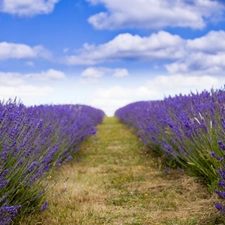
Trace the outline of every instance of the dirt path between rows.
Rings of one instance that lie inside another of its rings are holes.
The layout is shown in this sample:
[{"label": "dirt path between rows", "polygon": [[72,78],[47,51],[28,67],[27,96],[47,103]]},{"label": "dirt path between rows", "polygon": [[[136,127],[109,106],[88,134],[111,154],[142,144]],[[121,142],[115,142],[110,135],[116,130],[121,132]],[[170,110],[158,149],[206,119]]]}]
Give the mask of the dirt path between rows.
[{"label": "dirt path between rows", "polygon": [[106,117],[101,125],[98,126],[98,132],[97,136],[91,137],[82,145],[81,150],[74,160],[62,167],[59,171],[55,171],[49,181],[56,184],[53,189],[48,195],[49,208],[38,215],[33,215],[23,219],[20,224],[65,225],[100,225],[104,224],[109,225],[171,225],[220,224],[217,219],[218,214],[214,207],[213,202],[215,197],[206,190],[197,179],[190,177],[179,171],[170,171],[166,173],[161,169],[160,160],[144,152],[146,148],[140,140],[126,126],[122,124],[114,117]]}]

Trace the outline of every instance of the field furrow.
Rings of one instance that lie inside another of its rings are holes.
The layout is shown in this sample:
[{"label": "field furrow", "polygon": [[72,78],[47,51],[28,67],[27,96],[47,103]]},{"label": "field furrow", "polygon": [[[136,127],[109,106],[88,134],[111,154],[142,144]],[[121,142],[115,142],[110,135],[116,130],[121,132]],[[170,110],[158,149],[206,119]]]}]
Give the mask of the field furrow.
[{"label": "field furrow", "polygon": [[131,130],[121,123],[114,117],[106,117],[102,124],[98,125],[98,131],[96,136],[89,137],[81,147],[80,153],[77,154],[75,159],[56,170],[49,179],[49,185],[54,187],[47,194],[47,199],[49,204],[48,209],[38,214],[33,214],[24,218],[20,222],[21,225],[29,224],[33,225],[37,224],[62,225],[99,225],[104,224],[111,225],[165,225],[170,225],[221,224],[219,215],[213,204],[216,200],[216,196],[208,192],[206,188],[198,179],[187,176],[183,171],[173,170],[164,171],[164,165],[162,160],[151,153],[146,153],[146,147]]}]

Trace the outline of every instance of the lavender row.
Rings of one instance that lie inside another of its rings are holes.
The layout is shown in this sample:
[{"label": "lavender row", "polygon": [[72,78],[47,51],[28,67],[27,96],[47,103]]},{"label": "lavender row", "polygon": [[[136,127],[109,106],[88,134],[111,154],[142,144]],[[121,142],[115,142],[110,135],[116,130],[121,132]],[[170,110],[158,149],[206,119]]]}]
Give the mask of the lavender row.
[{"label": "lavender row", "polygon": [[[224,152],[225,150],[225,89],[218,90],[204,91],[200,93],[191,93],[188,95],[178,95],[174,97],[168,97],[161,101],[145,101],[133,103],[117,110],[115,114],[121,121],[129,126],[134,128],[136,132],[146,145],[159,154],[164,156],[170,161],[176,162],[176,164],[180,166],[190,173],[202,178],[217,193],[220,198],[225,199],[225,166],[224,162],[225,156]],[[222,204],[216,203],[216,208],[223,214],[225,214],[225,208]]]},{"label": "lavender row", "polygon": [[96,125],[102,122],[104,115],[103,111],[89,106],[81,105],[44,105],[28,107],[19,102],[10,100],[7,102],[0,102],[0,220],[2,225],[7,225],[19,212],[24,213],[29,213],[39,209],[44,210],[47,206],[47,202],[44,201],[44,194],[47,188],[47,180],[46,178],[52,169],[61,165],[72,159],[74,154],[79,150],[80,145],[85,137],[96,134]]}]

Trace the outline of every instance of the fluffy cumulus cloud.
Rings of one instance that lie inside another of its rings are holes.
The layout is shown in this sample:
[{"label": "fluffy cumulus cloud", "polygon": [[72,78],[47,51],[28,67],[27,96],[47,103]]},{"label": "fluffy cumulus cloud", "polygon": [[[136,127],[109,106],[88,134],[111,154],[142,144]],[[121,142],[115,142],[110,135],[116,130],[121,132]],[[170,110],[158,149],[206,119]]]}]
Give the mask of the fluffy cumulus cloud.
[{"label": "fluffy cumulus cloud", "polygon": [[33,16],[39,14],[47,14],[51,13],[54,9],[56,3],[60,1],[58,0],[2,0],[2,1],[0,4],[0,11],[11,14],[22,16]]},{"label": "fluffy cumulus cloud", "polygon": [[0,83],[7,86],[24,84],[24,83],[28,81],[29,82],[33,80],[34,81],[46,81],[61,80],[66,78],[66,76],[62,71],[51,69],[37,73],[30,73],[24,74],[12,72],[0,72]]},{"label": "fluffy cumulus cloud", "polygon": [[37,73],[25,74],[24,77],[27,78],[28,78],[41,81],[54,80],[61,80],[66,78],[66,75],[62,72],[57,70],[51,69],[49,69],[49,70],[41,72],[42,73]]},{"label": "fluffy cumulus cloud", "polygon": [[97,90],[94,94],[92,105],[101,108],[110,116],[119,108],[132,102],[144,100],[159,100],[169,96],[169,95],[174,96],[180,93],[185,94],[189,94],[191,90],[194,92],[198,91],[209,90],[213,87],[216,88],[220,88],[221,83],[225,83],[225,78],[209,76],[202,76],[200,77],[195,75],[191,76],[180,75],[164,75],[158,76],[147,81],[146,84],[141,85],[135,88],[129,88],[121,86],[114,86],[110,88],[102,88]]},{"label": "fluffy cumulus cloud", "polygon": [[[30,103],[31,102],[35,101],[34,97],[38,98],[36,100],[41,99],[39,98],[48,96],[54,92],[54,88],[51,87],[50,83],[46,84],[46,81],[52,82],[50,81],[55,80],[60,80],[65,78],[65,74],[63,72],[52,69],[49,69],[49,70],[38,73],[29,74],[25,74],[6,72],[0,72],[0,99],[6,99],[18,97],[25,101],[29,99]],[[40,81],[39,85],[36,81]]]},{"label": "fluffy cumulus cloud", "polygon": [[107,61],[123,60],[124,59],[142,60],[171,59],[178,59],[184,55],[184,49],[183,49],[185,41],[177,35],[173,35],[167,32],[163,31],[159,31],[158,33],[154,33],[147,37],[142,37],[138,35],[133,35],[128,33],[120,34],[110,41],[106,43],[98,45],[94,45],[84,44],[82,49],[79,50],[77,55],[66,56],[63,60],[64,63],[71,64],[91,65],[96,64]]},{"label": "fluffy cumulus cloud", "polygon": [[206,0],[174,0],[172,1],[164,0],[105,0],[86,0],[94,5],[99,4],[105,5],[106,11],[96,14],[91,16],[88,20],[96,29],[102,29],[135,28],[160,29],[166,27],[190,27],[196,29],[202,29],[206,25],[206,21],[212,20],[216,20],[221,19],[222,15],[222,11],[224,10],[224,5],[218,1]]},{"label": "fluffy cumulus cloud", "polygon": [[81,75],[82,77],[87,78],[99,78],[103,76],[105,72],[104,71],[102,68],[98,68],[90,67],[86,69],[81,73]]},{"label": "fluffy cumulus cloud", "polygon": [[225,32],[221,30],[222,31],[210,31],[209,33],[202,37],[193,39],[194,40],[189,40],[187,41],[187,45],[188,49],[195,51],[200,51],[204,53],[210,54],[214,54],[216,52],[225,51]]},{"label": "fluffy cumulus cloud", "polygon": [[192,73],[202,75],[222,75],[225,68],[225,64],[224,60],[225,56],[225,31],[211,31],[206,35],[202,37],[191,40],[187,40],[185,44],[186,53],[183,57],[176,61],[170,64],[166,64],[166,69],[171,73],[185,73],[189,74]]},{"label": "fluffy cumulus cloud", "polygon": [[4,60],[12,58],[17,59],[32,58],[41,57],[46,58],[50,58],[51,56],[50,52],[46,50],[43,46],[40,45],[32,47],[29,46],[24,44],[11,43],[5,42],[0,42],[0,60]]},{"label": "fluffy cumulus cloud", "polygon": [[16,73],[4,72],[0,72],[0,84],[4,86],[17,86],[22,85],[24,84],[24,80],[22,76],[20,75],[22,74]]},{"label": "fluffy cumulus cloud", "polygon": [[[180,73],[187,74],[192,73],[196,75],[217,75],[222,74],[225,69],[225,31],[211,31],[204,36],[193,39],[184,39],[177,35],[174,35],[164,31],[160,31],[156,33],[152,33],[150,36],[144,37],[127,33],[118,35],[113,39],[105,44],[95,45],[84,44],[83,48],[78,51],[77,55],[66,56],[63,60],[64,63],[71,64],[79,64],[90,65],[99,64],[104,62],[108,62],[124,60],[136,60],[153,61],[165,64],[165,67],[169,73],[175,74]],[[102,76],[106,71],[90,67],[83,75],[86,76]]]},{"label": "fluffy cumulus cloud", "polygon": [[[201,76],[192,75],[188,76],[178,74],[174,75],[166,75],[168,76],[162,75],[157,77],[153,79],[148,81],[146,86],[141,89],[147,91],[142,93],[146,93],[146,96],[152,97],[151,95],[152,93],[156,93],[153,97],[154,99],[158,99],[158,98],[162,99],[165,95],[166,96],[172,95],[173,96],[180,93],[187,94],[191,92],[189,91],[193,91],[195,92],[196,90],[201,91],[205,89],[209,90],[213,87],[216,88],[220,88],[220,86],[222,79],[225,83],[225,78],[221,79],[220,77],[208,76],[207,75]],[[147,90],[149,90],[148,94]]]},{"label": "fluffy cumulus cloud", "polygon": [[86,69],[81,73],[81,75],[82,77],[87,78],[99,78],[106,75],[110,75],[114,77],[119,78],[124,77],[129,75],[129,73],[127,69],[123,68],[115,68],[97,67],[90,67]]},{"label": "fluffy cumulus cloud", "polygon": [[165,66],[167,70],[171,73],[175,73],[192,74],[192,73],[202,75],[221,75],[224,73],[225,65],[224,59],[225,57],[225,52],[217,53],[213,54],[213,55],[200,52],[195,52],[197,53],[191,53],[185,58],[179,61],[177,61],[171,64],[168,64]]},{"label": "fluffy cumulus cloud", "polygon": [[14,99],[15,97],[20,98],[23,100],[24,98],[39,97],[43,97],[47,96],[53,92],[54,90],[53,88],[46,86],[40,87],[32,85],[11,86],[8,86],[8,87],[0,85],[0,98],[3,99],[8,100],[9,98]]},{"label": "fluffy cumulus cloud", "polygon": [[113,77],[120,78],[124,77],[129,75],[128,70],[123,68],[124,69],[117,68],[119,69],[114,69],[112,70],[113,76]]}]

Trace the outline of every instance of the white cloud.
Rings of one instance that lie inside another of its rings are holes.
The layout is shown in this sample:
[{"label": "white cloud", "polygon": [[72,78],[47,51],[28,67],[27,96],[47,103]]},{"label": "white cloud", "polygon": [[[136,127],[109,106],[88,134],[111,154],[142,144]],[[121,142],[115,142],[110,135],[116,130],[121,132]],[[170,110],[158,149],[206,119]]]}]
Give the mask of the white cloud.
[{"label": "white cloud", "polygon": [[96,64],[107,61],[112,61],[126,59],[144,60],[169,59],[178,59],[184,55],[184,49],[183,49],[185,41],[177,35],[173,35],[167,32],[163,31],[159,31],[158,33],[154,33],[148,37],[141,37],[138,35],[133,35],[128,33],[120,34],[110,41],[104,44],[96,46],[94,45],[84,44],[82,49],[79,50],[77,55],[73,55],[64,57],[63,62],[69,64],[80,65],[91,65]]},{"label": "white cloud", "polygon": [[15,86],[8,86],[8,87],[0,85],[0,99],[4,99],[6,100],[10,98],[12,98],[12,99],[16,97],[18,98],[22,98],[22,101],[24,97],[43,97],[47,96],[53,92],[54,91],[53,88],[47,86],[39,87],[33,85],[29,85],[23,84],[25,85]]},{"label": "white cloud", "polygon": [[182,0],[174,0],[172,1],[164,0],[105,0],[86,0],[93,4],[102,4],[106,7],[107,11],[96,14],[90,17],[88,20],[95,28],[100,29],[109,29],[132,28],[136,27],[139,28],[156,29],[160,29],[166,27],[190,27],[196,29],[201,29],[205,26],[207,21],[212,20],[219,20],[222,16],[222,12],[224,9],[224,5],[218,1],[204,0],[190,0],[186,1]]},{"label": "white cloud", "polygon": [[50,58],[51,56],[51,55],[44,47],[40,45],[32,47],[29,46],[24,44],[18,44],[5,42],[1,42],[0,45],[0,60],[4,60],[12,58],[18,59],[31,58],[41,57],[46,58]]},{"label": "white cloud", "polygon": [[99,79],[98,78],[88,77],[84,77],[86,78],[82,78],[78,80],[78,83],[81,85],[90,85],[88,84],[94,85],[99,84]]},{"label": "white cloud", "polygon": [[26,81],[25,77],[18,73],[6,73],[0,72],[0,97],[1,101],[3,99],[8,100],[9,98],[13,98],[12,99],[16,97],[24,99],[24,98],[39,97],[44,97],[48,95],[53,92],[53,88],[46,86],[36,86],[29,84],[26,83]]},{"label": "white cloud", "polygon": [[225,56],[225,31],[211,31],[206,35],[202,37],[191,40],[187,40],[185,48],[186,50],[184,57],[170,64],[165,65],[166,69],[171,73],[184,73],[188,74],[211,75],[223,75],[225,68],[225,64],[224,60]]},{"label": "white cloud", "polygon": [[111,98],[116,99],[127,98],[134,97],[135,93],[135,90],[133,89],[125,89],[120,86],[113,86],[113,87],[106,89],[103,88],[96,91],[96,95],[101,97],[103,99],[107,99]]},{"label": "white cloud", "polygon": [[66,77],[66,75],[62,72],[57,70],[51,69],[49,69],[49,70],[38,73],[25,74],[24,76],[25,78],[29,78],[31,79],[43,81],[50,80],[58,80],[65,79]]},{"label": "white cloud", "polygon": [[224,59],[225,57],[225,52],[221,53],[214,54],[214,55],[202,53],[203,52],[193,52],[185,58],[179,61],[166,65],[166,69],[171,73],[179,73],[188,74],[192,73],[202,75],[221,75],[224,73],[225,65]]},{"label": "white cloud", "polygon": [[128,69],[115,69],[113,75],[115,77],[119,78],[124,77],[129,75],[128,71],[126,70]]},{"label": "white cloud", "polygon": [[[32,102],[39,99],[40,101],[40,97],[44,97],[48,96],[54,92],[54,89],[50,86],[48,85],[51,83],[46,83],[46,81],[56,80],[60,80],[65,78],[65,74],[63,72],[51,69],[47,70],[48,71],[38,73],[28,74],[15,73],[7,72],[0,72],[0,99],[4,99],[6,100],[10,98],[14,98],[17,97],[22,99],[22,101],[25,100],[29,100],[29,102]],[[44,85],[40,84],[32,84],[32,81],[45,81]],[[34,100],[33,97],[37,97]]]},{"label": "white cloud", "polygon": [[225,32],[221,30],[219,31],[211,31],[207,34],[206,35],[199,38],[196,38],[192,40],[188,40],[187,43],[187,48],[194,51],[200,51],[204,53],[213,54],[216,52],[218,52],[225,51]]},{"label": "white cloud", "polygon": [[129,74],[128,70],[124,68],[115,68],[97,67],[90,67],[86,69],[81,73],[81,75],[82,77],[87,78],[92,78],[96,79],[106,75],[110,75],[114,77],[120,78],[126,76],[130,75]]},{"label": "white cloud", "polygon": [[19,85],[24,84],[27,82],[30,82],[31,80],[40,81],[46,81],[57,80],[61,80],[66,78],[66,75],[61,71],[56,70],[52,69],[48,69],[50,70],[40,72],[38,73],[29,73],[25,74],[10,72],[0,72],[0,84],[8,86],[15,86]]},{"label": "white cloud", "polygon": [[225,78],[209,76],[201,76],[171,75],[162,75],[151,79],[141,86],[137,86],[136,88],[129,88],[121,86],[114,86],[110,88],[102,88],[97,90],[94,94],[92,105],[93,105],[102,109],[106,112],[107,115],[113,115],[115,110],[128,104],[132,102],[144,100],[159,100],[169,96],[169,95],[174,96],[181,93],[184,94],[188,94],[192,91],[195,92],[196,90],[200,92],[206,89],[209,90],[213,87],[216,88],[221,88],[220,85],[225,82]]},{"label": "white cloud", "polygon": [[90,68],[85,69],[81,74],[82,77],[91,78],[99,78],[103,76],[105,72],[104,69],[100,68],[88,67]]},{"label": "white cloud", "polygon": [[[193,91],[197,91],[195,90],[201,91],[205,89],[210,89],[213,87],[220,87],[221,82],[223,80],[225,83],[225,78],[223,79],[222,80],[218,77],[208,76],[201,76],[191,75],[189,76],[178,74],[174,75],[162,75],[148,81],[146,86],[144,87],[148,89],[145,89],[150,91],[149,96],[151,98],[150,93],[153,92],[157,94],[154,97],[154,99],[162,99],[164,96],[173,95],[173,96],[180,93],[187,94],[192,90]],[[149,94],[146,90],[146,96]]]},{"label": "white cloud", "polygon": [[[138,35],[134,35],[127,33],[118,35],[113,39],[105,44],[95,45],[84,44],[83,48],[77,51],[77,55],[73,55],[65,57],[63,62],[69,64],[79,64],[90,65],[99,64],[104,62],[108,62],[126,60],[138,60],[151,61],[155,63],[159,66],[163,62],[168,72],[172,74],[181,73],[195,75],[222,75],[225,68],[225,31],[212,31],[201,37],[193,39],[184,39],[177,35],[174,35],[164,31],[159,31],[158,33],[154,33],[147,37],[142,37]],[[106,72],[98,67],[91,67],[84,72],[83,76],[96,76],[101,77]],[[126,74],[126,71],[121,71],[121,70],[114,74],[115,78]]]},{"label": "white cloud", "polygon": [[11,14],[22,16],[32,16],[40,14],[47,14],[51,13],[54,9],[56,3],[60,1],[58,0],[2,0],[2,1],[0,4],[0,11]]},{"label": "white cloud", "polygon": [[24,80],[22,76],[20,76],[22,75],[18,73],[4,72],[0,72],[0,84],[4,86],[16,86],[24,84]]}]

